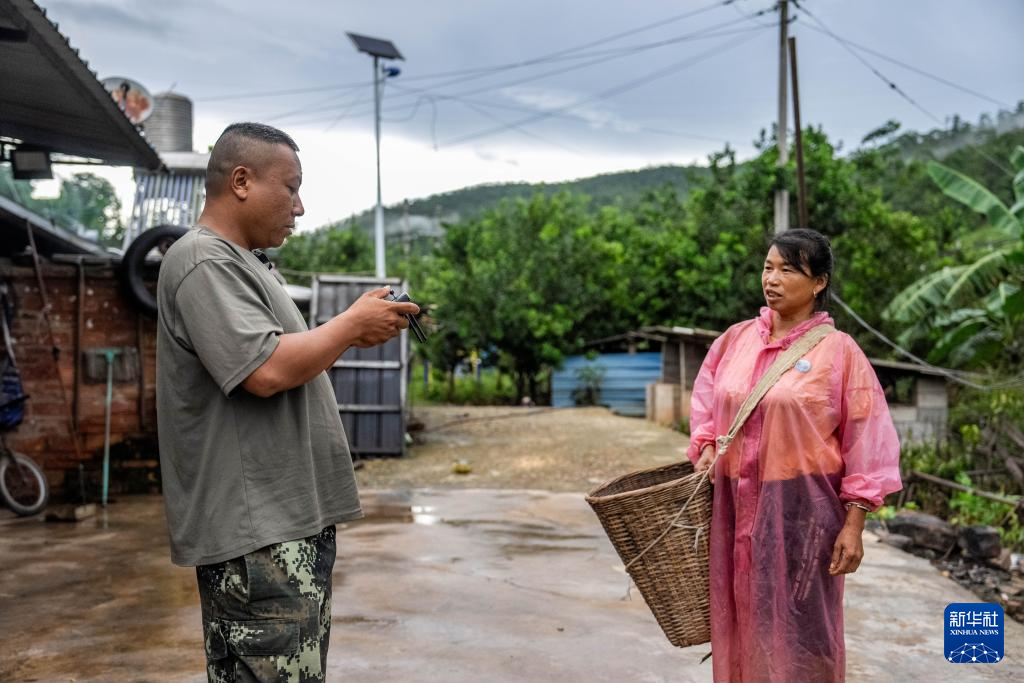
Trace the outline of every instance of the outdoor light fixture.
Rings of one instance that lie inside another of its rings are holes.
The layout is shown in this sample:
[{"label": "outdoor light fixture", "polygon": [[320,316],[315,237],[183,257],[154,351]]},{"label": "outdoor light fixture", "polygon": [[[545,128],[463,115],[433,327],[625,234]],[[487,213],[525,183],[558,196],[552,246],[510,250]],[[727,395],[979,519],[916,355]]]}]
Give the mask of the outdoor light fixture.
[{"label": "outdoor light fixture", "polygon": [[10,158],[13,178],[19,180],[53,179],[50,157],[47,151],[39,149],[15,148],[10,153]]},{"label": "outdoor light fixture", "polygon": [[377,169],[377,198],[375,212],[375,273],[378,278],[386,278],[384,224],[381,197],[380,152],[380,128],[381,118],[380,114],[383,84],[383,79],[397,76],[401,71],[396,67],[380,65],[380,59],[394,59],[405,60],[393,43],[387,40],[350,33],[346,33],[358,50],[373,57],[374,96],[375,106],[375,130]]}]

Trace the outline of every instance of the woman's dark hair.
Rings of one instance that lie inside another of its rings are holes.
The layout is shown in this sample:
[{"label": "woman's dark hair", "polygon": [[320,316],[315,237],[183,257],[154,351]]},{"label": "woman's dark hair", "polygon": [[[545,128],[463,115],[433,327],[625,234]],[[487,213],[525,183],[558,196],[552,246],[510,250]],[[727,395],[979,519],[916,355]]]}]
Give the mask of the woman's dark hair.
[{"label": "woman's dark hair", "polygon": [[824,288],[815,299],[814,310],[819,311],[826,309],[830,301],[830,292],[833,281],[834,258],[828,238],[815,230],[801,228],[788,230],[777,235],[771,241],[769,247],[776,246],[785,263],[812,277],[827,275],[827,281]]}]

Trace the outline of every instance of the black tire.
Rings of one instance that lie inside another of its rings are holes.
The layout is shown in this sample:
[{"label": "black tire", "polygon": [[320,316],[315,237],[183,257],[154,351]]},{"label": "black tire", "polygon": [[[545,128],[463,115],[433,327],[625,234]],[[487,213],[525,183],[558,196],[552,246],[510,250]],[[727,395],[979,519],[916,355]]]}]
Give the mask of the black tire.
[{"label": "black tire", "polygon": [[48,501],[49,492],[45,475],[37,463],[27,456],[14,452],[9,452],[10,457],[0,458],[0,499],[18,515],[29,516],[37,514],[44,509]]},{"label": "black tire", "polygon": [[147,263],[147,258],[154,249],[160,249],[163,253],[174,242],[187,232],[188,228],[176,225],[160,225],[143,232],[132,242],[122,258],[120,269],[120,276],[125,293],[138,308],[148,315],[155,318],[157,311],[157,302],[155,294],[146,287],[146,278],[153,264]]}]

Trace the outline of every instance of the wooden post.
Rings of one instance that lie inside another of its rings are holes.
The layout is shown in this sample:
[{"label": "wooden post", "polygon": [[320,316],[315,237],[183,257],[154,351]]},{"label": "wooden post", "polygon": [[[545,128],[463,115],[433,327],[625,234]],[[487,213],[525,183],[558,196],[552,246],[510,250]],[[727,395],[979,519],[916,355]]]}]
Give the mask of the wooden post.
[{"label": "wooden post", "polygon": [[799,97],[796,46],[796,37],[788,38],[792,91],[795,132],[795,142],[797,162],[798,192],[798,227],[803,228],[809,227],[807,204],[807,195],[805,177]]}]

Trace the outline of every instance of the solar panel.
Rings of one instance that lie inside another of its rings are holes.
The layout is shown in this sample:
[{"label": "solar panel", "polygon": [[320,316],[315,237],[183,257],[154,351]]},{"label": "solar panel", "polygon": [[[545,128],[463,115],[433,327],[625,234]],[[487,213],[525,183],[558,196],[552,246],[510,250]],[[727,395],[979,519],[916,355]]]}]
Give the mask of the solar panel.
[{"label": "solar panel", "polygon": [[392,42],[384,39],[370,37],[352,33],[346,33],[360,52],[364,52],[377,57],[388,59],[400,59],[404,60],[404,58]]}]

